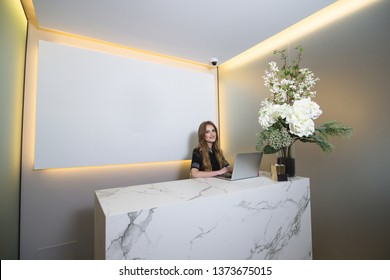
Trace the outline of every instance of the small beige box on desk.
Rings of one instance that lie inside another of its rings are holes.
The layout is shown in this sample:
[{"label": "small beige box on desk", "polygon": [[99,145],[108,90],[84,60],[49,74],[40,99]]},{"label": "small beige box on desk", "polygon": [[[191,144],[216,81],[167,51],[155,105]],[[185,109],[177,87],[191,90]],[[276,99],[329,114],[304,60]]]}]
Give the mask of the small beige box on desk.
[{"label": "small beige box on desk", "polygon": [[285,172],[285,165],[283,164],[272,164],[271,167],[271,178],[276,181],[286,181],[285,178],[286,177]]}]

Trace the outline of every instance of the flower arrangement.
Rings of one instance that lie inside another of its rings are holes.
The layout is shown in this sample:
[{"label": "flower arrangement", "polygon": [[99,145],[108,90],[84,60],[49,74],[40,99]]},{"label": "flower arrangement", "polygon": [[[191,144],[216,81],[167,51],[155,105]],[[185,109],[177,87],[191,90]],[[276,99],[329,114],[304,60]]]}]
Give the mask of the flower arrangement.
[{"label": "flower arrangement", "polygon": [[327,122],[316,128],[314,120],[318,118],[322,113],[319,105],[312,100],[316,97],[316,93],[313,89],[319,78],[314,76],[313,72],[306,68],[300,68],[300,63],[302,58],[303,48],[298,45],[296,58],[289,65],[287,59],[286,50],[276,50],[273,54],[280,54],[283,64],[281,68],[278,67],[276,62],[271,62],[263,77],[265,86],[270,90],[271,96],[261,102],[261,107],[259,111],[259,123],[263,129],[258,135],[257,150],[270,154],[280,151],[282,157],[286,157],[291,158],[291,147],[298,140],[305,143],[316,143],[323,151],[328,152],[333,151],[334,147],[329,141],[329,136],[350,136],[353,129],[333,121]]}]

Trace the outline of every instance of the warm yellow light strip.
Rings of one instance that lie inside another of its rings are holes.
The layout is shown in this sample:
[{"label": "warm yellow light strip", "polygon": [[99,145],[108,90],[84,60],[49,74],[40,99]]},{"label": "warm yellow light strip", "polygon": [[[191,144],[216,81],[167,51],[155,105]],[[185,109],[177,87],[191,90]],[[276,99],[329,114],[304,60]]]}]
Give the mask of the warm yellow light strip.
[{"label": "warm yellow light strip", "polygon": [[140,53],[165,59],[167,59],[199,66],[210,68],[210,65],[203,63],[193,61],[175,57],[170,56],[139,49],[133,48],[118,44],[89,37],[79,35],[65,32],[46,28],[39,26],[34,7],[32,0],[21,0],[21,2],[25,11],[28,21],[31,23],[39,30],[56,34],[75,38],[89,41],[110,46]]},{"label": "warm yellow light strip", "polygon": [[165,167],[168,168],[171,166],[190,165],[191,160],[174,160],[176,161],[156,162],[135,163],[127,164],[116,164],[108,165],[86,166],[78,166],[72,167],[56,168],[38,169],[34,169],[34,172],[53,172],[57,174],[64,173],[69,173],[80,172],[86,173],[96,171],[100,169],[105,172],[109,172],[110,170],[114,170],[118,171],[120,169],[124,170],[128,170],[137,168],[145,170],[147,168],[154,170],[161,169]]},{"label": "warm yellow light strip", "polygon": [[103,44],[111,47],[120,48],[129,51],[140,53],[147,55],[179,62],[204,67],[210,68],[210,66],[206,64],[198,62],[183,59],[166,55],[161,54],[135,48],[132,48],[122,45],[106,41],[104,41],[88,37],[59,31],[46,28],[41,28],[40,26],[39,30],[45,31],[64,36],[72,37],[78,39],[84,40],[100,44]]},{"label": "warm yellow light strip", "polygon": [[[1,15],[6,17],[0,19],[1,23],[7,23],[0,27],[2,46],[6,46],[1,55],[2,69],[5,73],[6,69],[6,65],[12,65],[10,71],[6,74],[1,73],[0,82],[2,89],[6,92],[1,92],[0,102],[4,102],[8,105],[2,104],[0,107],[4,108],[6,113],[2,115],[2,119],[6,120],[6,123],[0,125],[2,132],[8,133],[6,138],[2,140],[2,147],[8,147],[9,150],[1,154],[3,163],[7,163],[8,167],[2,166],[2,172],[12,171],[12,174],[7,174],[8,178],[1,178],[3,182],[9,180],[13,181],[14,175],[16,175],[20,167],[20,137],[22,121],[21,117],[23,98],[22,96],[23,88],[24,62],[25,52],[23,39],[26,35],[27,20],[20,4],[15,1],[8,1],[0,3],[0,8],[5,10],[0,11]],[[9,28],[8,23],[13,24],[13,28]],[[15,33],[19,35],[16,38],[14,35]],[[12,50],[7,48],[12,46]],[[7,108],[4,106],[12,106]]]},{"label": "warm yellow light strip", "polygon": [[292,41],[294,41],[333,23],[338,20],[381,0],[339,0],[325,8],[295,24],[244,52],[220,65],[219,68],[222,70],[238,67],[263,56],[268,55],[277,49],[284,48]]},{"label": "warm yellow light strip", "polygon": [[33,4],[33,0],[20,0],[21,3],[27,18],[28,22],[32,23],[34,26],[38,26],[37,20],[35,14],[35,10]]}]

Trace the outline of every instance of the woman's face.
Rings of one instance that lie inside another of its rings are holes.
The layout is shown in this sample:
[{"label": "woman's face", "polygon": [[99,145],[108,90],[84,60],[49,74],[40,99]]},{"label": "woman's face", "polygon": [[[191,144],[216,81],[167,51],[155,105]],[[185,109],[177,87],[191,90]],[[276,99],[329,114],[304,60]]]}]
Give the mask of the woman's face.
[{"label": "woman's face", "polygon": [[214,126],[210,124],[207,124],[206,127],[205,137],[204,137],[206,142],[209,144],[213,144],[216,140],[217,138],[217,134]]}]

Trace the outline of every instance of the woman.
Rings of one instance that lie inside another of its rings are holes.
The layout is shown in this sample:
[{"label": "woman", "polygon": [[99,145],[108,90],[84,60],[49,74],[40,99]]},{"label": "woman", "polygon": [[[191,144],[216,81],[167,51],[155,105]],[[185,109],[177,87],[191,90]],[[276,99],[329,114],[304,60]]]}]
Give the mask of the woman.
[{"label": "woman", "polygon": [[225,159],[222,151],[219,146],[219,142],[217,129],[215,125],[211,121],[207,121],[200,124],[198,131],[198,138],[199,146],[193,150],[192,160],[191,165],[191,178],[202,178],[211,177],[219,175],[222,175],[227,172],[232,172],[232,168],[229,164]]}]

